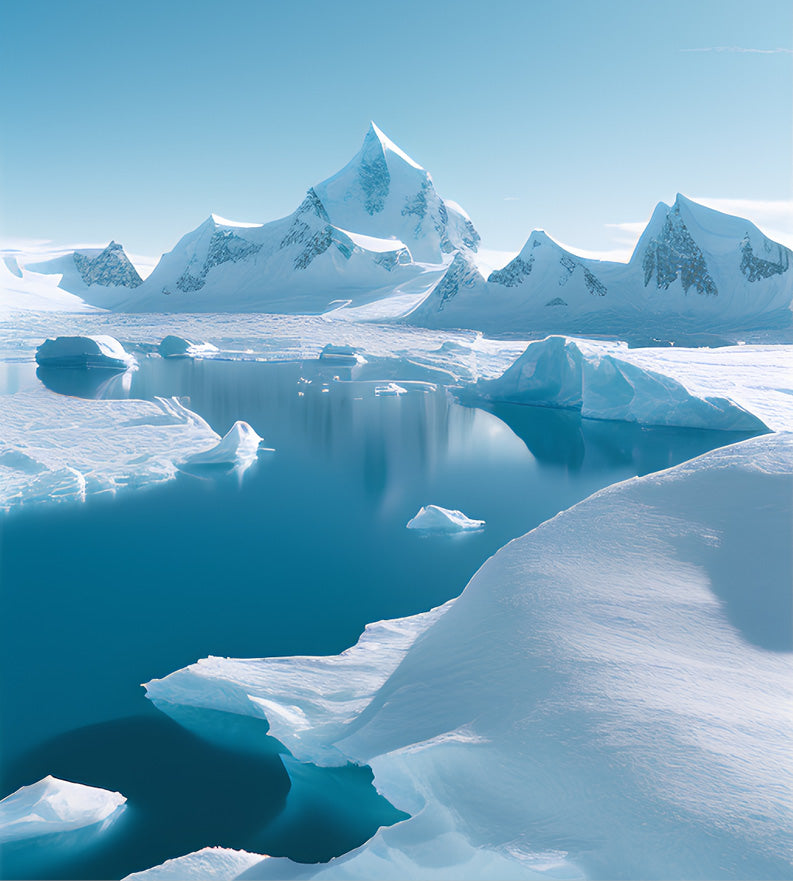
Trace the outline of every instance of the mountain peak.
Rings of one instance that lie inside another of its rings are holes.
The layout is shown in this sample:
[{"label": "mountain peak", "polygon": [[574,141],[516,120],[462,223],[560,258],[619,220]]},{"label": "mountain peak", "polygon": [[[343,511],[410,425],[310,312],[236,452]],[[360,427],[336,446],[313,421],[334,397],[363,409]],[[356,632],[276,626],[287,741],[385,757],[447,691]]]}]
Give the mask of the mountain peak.
[{"label": "mountain peak", "polygon": [[405,162],[412,167],[424,171],[423,167],[417,163],[390,139],[385,134],[376,124],[373,120],[370,124],[364,139],[363,145],[359,155],[363,157],[367,156],[373,149],[382,154],[388,163],[391,154]]}]

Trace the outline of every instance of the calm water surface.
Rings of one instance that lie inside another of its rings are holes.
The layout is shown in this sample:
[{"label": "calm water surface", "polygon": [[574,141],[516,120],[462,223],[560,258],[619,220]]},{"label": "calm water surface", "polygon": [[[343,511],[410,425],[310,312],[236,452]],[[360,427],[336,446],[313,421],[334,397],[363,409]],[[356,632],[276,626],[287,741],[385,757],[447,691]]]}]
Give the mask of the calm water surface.
[{"label": "calm water surface", "polygon": [[[220,433],[245,418],[274,450],[243,474],[182,475],[164,486],[71,504],[15,511],[0,520],[1,796],[48,774],[120,791],[130,798],[126,814],[97,841],[4,848],[4,877],[115,878],[201,847],[215,844],[313,861],[343,853],[402,816],[373,790],[368,768],[322,769],[304,766],[291,786],[274,741],[255,755],[217,747],[191,734],[152,708],[139,685],[210,654],[239,657],[337,653],[354,643],[367,622],[421,612],[458,594],[479,566],[502,545],[609,483],[669,466],[745,436],[582,420],[572,413],[505,404],[487,410],[461,406],[444,388],[417,382],[438,376],[376,364],[345,374],[316,363],[266,363],[148,359],[137,373],[110,380],[71,373],[37,378],[30,363],[4,371],[6,394],[42,381],[61,393],[111,397],[180,395]],[[488,523],[481,533],[426,537],[404,529],[407,520],[428,503],[457,508]],[[405,379],[407,393],[397,397],[375,395],[376,379]]]}]

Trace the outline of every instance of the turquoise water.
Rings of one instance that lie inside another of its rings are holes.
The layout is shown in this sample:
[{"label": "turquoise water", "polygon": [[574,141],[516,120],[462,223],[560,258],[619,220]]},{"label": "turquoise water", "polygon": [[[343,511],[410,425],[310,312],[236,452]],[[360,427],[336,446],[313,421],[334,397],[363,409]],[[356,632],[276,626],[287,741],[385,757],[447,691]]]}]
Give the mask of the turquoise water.
[{"label": "turquoise water", "polygon": [[[66,375],[71,394],[149,397],[179,393],[222,434],[238,419],[246,419],[271,447],[246,474],[183,475],[163,486],[70,504],[15,511],[0,520],[0,664],[1,796],[48,774],[120,791],[130,798],[126,814],[101,841],[72,853],[58,840],[45,847],[7,847],[3,853],[4,877],[115,878],[211,843],[313,861],[347,851],[401,815],[375,793],[368,768],[306,769],[292,788],[273,741],[255,755],[221,749],[192,735],[151,708],[139,684],[209,655],[254,656],[337,653],[355,642],[367,622],[421,612],[458,594],[479,566],[502,545],[608,483],[667,467],[745,435],[655,428],[582,420],[573,413],[506,405],[487,410],[462,406],[443,388],[415,382],[399,397],[377,397],[372,371],[338,383],[317,364],[148,360],[129,383]],[[426,537],[404,529],[407,520],[428,503],[457,508],[488,523],[482,533]],[[431,379],[418,370],[397,379]]]}]

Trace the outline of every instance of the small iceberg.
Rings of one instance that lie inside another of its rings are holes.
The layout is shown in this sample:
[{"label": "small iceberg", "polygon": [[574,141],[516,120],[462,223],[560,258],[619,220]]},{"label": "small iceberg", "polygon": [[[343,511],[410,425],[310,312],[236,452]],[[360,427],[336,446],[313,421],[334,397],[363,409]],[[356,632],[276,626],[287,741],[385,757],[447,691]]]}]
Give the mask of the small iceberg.
[{"label": "small iceberg", "polygon": [[390,382],[386,385],[376,385],[374,391],[375,396],[399,396],[407,393],[407,389],[393,382]]},{"label": "small iceberg", "polygon": [[168,335],[159,343],[158,352],[163,358],[199,357],[218,352],[218,348],[210,343],[194,341],[174,335]]},{"label": "small iceberg", "polygon": [[136,365],[135,358],[125,350],[118,340],[108,335],[98,335],[94,336],[65,336],[47,340],[38,347],[36,354],[36,361],[42,368],[74,368],[78,369],[95,368],[124,371]]},{"label": "small iceberg", "polygon": [[319,361],[329,362],[341,366],[354,366],[365,363],[365,359],[358,353],[356,348],[348,345],[338,345],[328,344],[322,350],[319,356]]},{"label": "small iceberg", "polygon": [[100,823],[107,825],[118,817],[126,802],[126,798],[119,793],[48,776],[34,784],[25,786],[0,801],[0,842],[20,841],[54,833],[70,832]]},{"label": "small iceberg", "polygon": [[256,458],[262,439],[246,421],[237,421],[217,445],[205,451],[194,454],[186,459],[184,463],[187,467],[204,466],[248,467]]},{"label": "small iceberg", "polygon": [[456,532],[478,530],[485,526],[485,520],[471,519],[460,511],[447,509],[434,505],[428,505],[422,507],[414,517],[406,524],[406,528],[425,531],[442,532]]}]

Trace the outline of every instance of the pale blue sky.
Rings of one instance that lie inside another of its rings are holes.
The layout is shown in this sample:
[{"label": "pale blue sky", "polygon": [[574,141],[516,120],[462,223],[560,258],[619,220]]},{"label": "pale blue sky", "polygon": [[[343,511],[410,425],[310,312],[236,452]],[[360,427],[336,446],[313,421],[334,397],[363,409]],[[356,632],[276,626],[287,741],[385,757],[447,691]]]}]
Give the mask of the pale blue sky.
[{"label": "pale blue sky", "polygon": [[773,202],[792,199],[793,5],[787,0],[611,0],[530,0],[363,2],[137,0],[133,3],[28,0],[3,6],[0,47],[3,81],[0,138],[3,235],[66,242],[120,241],[133,253],[160,254],[213,211],[236,220],[266,221],[292,212],[309,186],[339,169],[359,147],[370,118],[432,174],[440,194],[464,205],[490,249],[518,249],[535,226],[578,248],[609,249],[631,232],[610,225],[646,220],[657,200],[671,200],[678,190],[690,196]]}]

